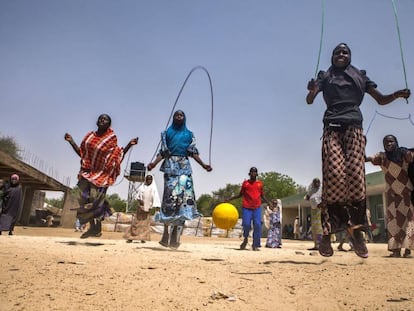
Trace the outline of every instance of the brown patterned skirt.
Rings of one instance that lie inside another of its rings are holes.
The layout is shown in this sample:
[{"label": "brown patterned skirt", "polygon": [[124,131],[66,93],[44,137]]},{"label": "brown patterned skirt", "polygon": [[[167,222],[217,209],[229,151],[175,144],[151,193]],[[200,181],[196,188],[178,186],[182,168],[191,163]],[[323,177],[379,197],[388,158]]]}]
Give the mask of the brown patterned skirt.
[{"label": "brown patterned skirt", "polygon": [[143,211],[139,206],[137,209],[136,216],[133,220],[131,225],[126,231],[123,237],[128,240],[137,240],[150,241],[151,239],[150,232],[151,234],[151,213]]},{"label": "brown patterned skirt", "polygon": [[339,232],[349,227],[357,227],[366,226],[366,197],[365,174],[365,151],[366,139],[361,128],[349,126],[341,130],[333,130],[329,128],[324,128],[322,150],[322,170],[323,174],[322,195],[322,200],[324,208],[322,210],[322,225],[324,234]]}]

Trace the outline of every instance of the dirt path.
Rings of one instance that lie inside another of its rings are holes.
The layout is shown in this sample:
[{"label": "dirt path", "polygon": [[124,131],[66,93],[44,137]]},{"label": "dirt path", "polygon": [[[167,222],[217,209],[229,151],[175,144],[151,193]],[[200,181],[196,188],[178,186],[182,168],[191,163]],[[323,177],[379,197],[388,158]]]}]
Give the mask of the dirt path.
[{"label": "dirt path", "polygon": [[121,233],[105,232],[101,238],[79,239],[79,234],[70,229],[17,227],[15,236],[0,235],[0,310],[202,310],[330,310],[414,310],[414,260],[410,258],[387,258],[386,244],[369,244],[370,258],[366,260],[361,259],[351,252],[336,252],[332,258],[323,258],[316,252],[306,251],[313,244],[308,241],[294,241],[284,240],[283,249],[262,248],[260,252],[238,250],[239,239],[183,237],[181,247],[177,250],[165,249],[157,243],[160,235],[154,234],[153,241],[145,243],[125,243]]}]

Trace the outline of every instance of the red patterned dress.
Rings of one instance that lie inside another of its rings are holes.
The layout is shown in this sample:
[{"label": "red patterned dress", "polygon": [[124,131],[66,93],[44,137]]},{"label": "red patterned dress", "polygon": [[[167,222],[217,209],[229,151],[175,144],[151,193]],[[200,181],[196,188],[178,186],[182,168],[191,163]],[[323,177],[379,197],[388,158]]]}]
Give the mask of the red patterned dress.
[{"label": "red patterned dress", "polygon": [[106,200],[106,192],[109,186],[113,185],[120,172],[120,167],[123,155],[123,149],[117,145],[117,137],[111,127],[102,136],[93,131],[88,133],[83,140],[80,147],[81,161],[81,169],[79,174],[79,178],[78,186],[81,192],[79,200],[80,207],[77,211],[77,215],[82,225],[96,218],[101,219],[112,214],[109,204]]}]

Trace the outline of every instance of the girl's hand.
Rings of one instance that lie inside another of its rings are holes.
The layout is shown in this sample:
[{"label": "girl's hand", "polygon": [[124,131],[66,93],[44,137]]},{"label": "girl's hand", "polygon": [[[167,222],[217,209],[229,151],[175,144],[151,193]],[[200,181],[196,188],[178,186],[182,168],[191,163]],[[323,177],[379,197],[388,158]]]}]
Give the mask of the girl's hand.
[{"label": "girl's hand", "polygon": [[130,143],[132,145],[137,145],[138,143],[139,138],[137,137],[132,139],[131,138]]},{"label": "girl's hand", "polygon": [[73,139],[71,135],[67,133],[65,133],[64,139],[69,142],[73,141]]},{"label": "girl's hand", "polygon": [[401,97],[406,99],[410,97],[410,90],[408,89],[405,89],[397,91],[392,95],[396,98],[400,98]]},{"label": "girl's hand", "polygon": [[318,89],[318,86],[315,80],[312,78],[308,83],[307,88],[310,92],[315,93],[317,93]]}]

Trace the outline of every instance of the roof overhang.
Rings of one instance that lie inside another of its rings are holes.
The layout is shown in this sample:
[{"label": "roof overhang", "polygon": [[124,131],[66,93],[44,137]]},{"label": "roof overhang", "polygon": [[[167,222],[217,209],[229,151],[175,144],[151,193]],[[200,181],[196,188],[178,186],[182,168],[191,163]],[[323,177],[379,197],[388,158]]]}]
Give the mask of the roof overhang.
[{"label": "roof overhang", "polygon": [[6,153],[0,150],[0,177],[4,179],[8,179],[11,175],[15,173],[19,175],[20,179],[20,183],[26,187],[30,187],[37,190],[52,191],[60,191],[65,192],[71,189],[71,188],[54,179],[29,165],[22,161],[13,157]]}]

